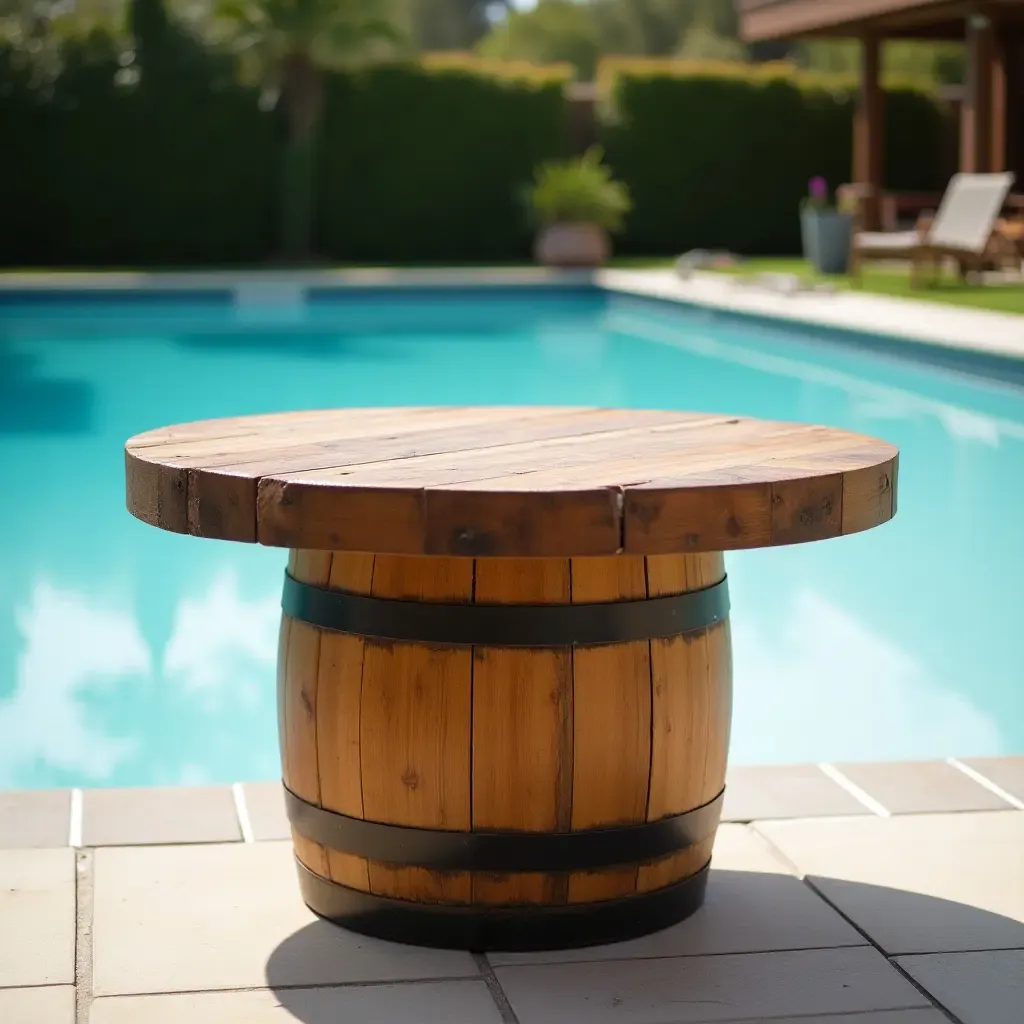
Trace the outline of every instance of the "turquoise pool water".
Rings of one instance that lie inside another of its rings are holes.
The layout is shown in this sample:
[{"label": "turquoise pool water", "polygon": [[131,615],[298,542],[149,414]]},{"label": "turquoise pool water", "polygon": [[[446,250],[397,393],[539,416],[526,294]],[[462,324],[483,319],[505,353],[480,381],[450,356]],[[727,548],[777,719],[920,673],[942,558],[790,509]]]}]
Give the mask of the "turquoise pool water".
[{"label": "turquoise pool water", "polygon": [[283,551],[169,535],[138,523],[124,510],[122,445],[131,434],[169,423],[216,416],[331,406],[482,403],[573,404],[706,410],[825,423],[885,437],[901,447],[900,512],[894,522],[869,533],[807,546],[736,554],[728,559],[734,617],[735,671],[734,763],[768,763],[1024,753],[1024,391],[977,381],[754,324],[632,299],[583,292],[363,294],[313,299],[306,309],[238,307],[227,297],[7,300],[0,306],[0,458],[5,484],[0,526],[0,788],[226,782],[277,775],[274,675]]}]

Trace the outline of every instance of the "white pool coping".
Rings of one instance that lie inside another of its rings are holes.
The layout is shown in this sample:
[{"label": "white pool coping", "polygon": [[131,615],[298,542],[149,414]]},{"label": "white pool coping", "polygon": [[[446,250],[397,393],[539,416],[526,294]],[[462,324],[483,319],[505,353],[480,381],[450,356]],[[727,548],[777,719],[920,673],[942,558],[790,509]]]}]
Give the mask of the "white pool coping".
[{"label": "white pool coping", "polygon": [[670,270],[603,269],[596,271],[558,271],[535,267],[507,268],[449,268],[421,269],[367,268],[358,269],[172,272],[16,272],[0,274],[0,292],[96,291],[222,291],[262,285],[286,285],[301,289],[407,287],[568,286],[593,284],[610,292],[666,300],[704,308],[805,326],[898,339],[944,350],[1017,361],[1024,360],[1024,315],[971,309],[948,304],[849,292],[784,294],[731,275],[697,272],[685,280]]}]

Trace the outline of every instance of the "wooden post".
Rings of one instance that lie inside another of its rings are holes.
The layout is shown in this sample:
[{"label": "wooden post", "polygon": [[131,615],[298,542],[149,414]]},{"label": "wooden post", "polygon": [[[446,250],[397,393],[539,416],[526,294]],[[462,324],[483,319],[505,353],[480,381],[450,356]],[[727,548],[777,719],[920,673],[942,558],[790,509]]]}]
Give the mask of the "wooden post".
[{"label": "wooden post", "polygon": [[1008,169],[1009,150],[1008,139],[1009,122],[1008,111],[1008,53],[1009,45],[1008,32],[1005,25],[996,25],[993,42],[991,85],[991,119],[992,123],[990,159],[989,169],[994,172],[1004,171]]},{"label": "wooden post", "polygon": [[966,50],[967,60],[965,96],[961,114],[961,171],[979,173],[990,171],[993,152],[993,85],[995,77],[994,64],[994,35],[991,21],[986,15],[972,14],[967,18],[966,37]]},{"label": "wooden post", "polygon": [[862,39],[862,53],[859,95],[854,126],[854,180],[858,184],[866,187],[863,208],[863,227],[867,230],[878,230],[881,226],[881,207],[883,176],[884,97],[880,79],[881,40],[875,35],[865,35]]}]

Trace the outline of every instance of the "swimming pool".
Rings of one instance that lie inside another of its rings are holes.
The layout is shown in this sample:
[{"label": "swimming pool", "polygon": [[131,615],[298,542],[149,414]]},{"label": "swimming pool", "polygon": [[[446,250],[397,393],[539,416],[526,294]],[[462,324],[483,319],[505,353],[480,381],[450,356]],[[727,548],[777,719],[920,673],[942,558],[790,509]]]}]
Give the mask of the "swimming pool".
[{"label": "swimming pool", "polygon": [[1024,492],[1024,390],[847,348],[779,327],[583,288],[562,290],[360,291],[312,296],[306,307],[236,305],[229,294],[8,298],[0,302],[0,461],[7,477],[0,526],[0,788],[224,782],[277,777],[275,659],[283,551],[169,535],[139,524],[124,509],[123,442],[138,431],[186,420],[302,408],[430,404],[563,404],[706,410],[822,423],[883,437],[901,447],[900,515],[882,529],[813,545],[732,554],[727,560],[735,617],[734,763],[783,763],[1024,753],[1024,532],[1018,519]]}]

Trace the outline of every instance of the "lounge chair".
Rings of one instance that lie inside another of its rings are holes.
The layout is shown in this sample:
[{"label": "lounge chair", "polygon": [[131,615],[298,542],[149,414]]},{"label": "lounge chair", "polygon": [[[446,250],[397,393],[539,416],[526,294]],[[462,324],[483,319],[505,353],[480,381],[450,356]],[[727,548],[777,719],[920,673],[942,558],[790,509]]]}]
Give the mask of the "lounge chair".
[{"label": "lounge chair", "polygon": [[930,264],[936,274],[944,258],[954,258],[962,276],[970,269],[980,270],[989,264],[1006,265],[1016,259],[1016,249],[996,225],[1015,179],[1012,173],[984,174],[959,173],[952,177],[934,218],[919,219],[917,230],[890,232],[856,232],[852,238],[850,268],[852,274],[857,274],[864,261],[909,259],[911,263],[911,282],[917,284],[924,266]]}]

